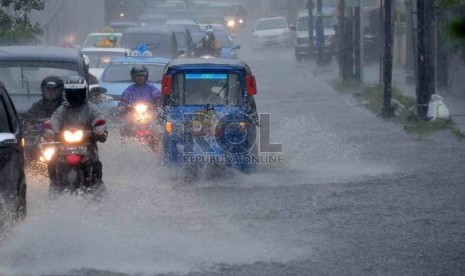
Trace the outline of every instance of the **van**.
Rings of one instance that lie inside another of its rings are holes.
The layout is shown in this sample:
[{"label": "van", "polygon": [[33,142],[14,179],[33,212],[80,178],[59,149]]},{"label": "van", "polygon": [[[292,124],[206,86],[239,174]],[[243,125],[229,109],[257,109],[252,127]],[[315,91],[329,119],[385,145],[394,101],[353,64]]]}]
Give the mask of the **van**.
[{"label": "van", "polygon": [[[296,27],[295,52],[295,56],[297,60],[301,60],[302,58],[309,57],[311,53],[310,53],[308,32],[308,9],[299,13],[297,20]],[[331,42],[335,33],[335,28],[334,28],[337,24],[337,17],[333,14],[332,9],[325,8],[327,9],[323,9],[323,16],[324,42],[325,40],[323,49],[326,53],[331,52]],[[313,39],[315,50],[316,48],[316,33],[315,28],[317,20],[317,13],[315,8],[313,11],[313,24],[314,28],[313,33]]]}]

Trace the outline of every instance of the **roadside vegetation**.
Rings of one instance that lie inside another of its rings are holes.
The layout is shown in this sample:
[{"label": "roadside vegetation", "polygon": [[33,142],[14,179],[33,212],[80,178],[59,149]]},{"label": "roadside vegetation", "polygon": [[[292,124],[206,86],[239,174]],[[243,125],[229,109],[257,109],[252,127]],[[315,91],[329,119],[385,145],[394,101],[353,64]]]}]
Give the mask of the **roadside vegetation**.
[{"label": "roadside vegetation", "polygon": [[[392,100],[391,104],[395,107],[395,112],[396,116],[392,120],[404,126],[405,131],[416,136],[420,139],[422,139],[435,132],[442,131],[449,131],[460,140],[465,139],[465,134],[463,133],[454,126],[453,120],[447,120],[437,119],[433,121],[425,121],[419,118],[416,114],[416,101],[414,98],[403,95],[396,87],[392,87]],[[334,87],[339,93],[346,94],[351,94],[360,101],[360,104],[364,106],[378,116],[381,116],[383,106],[384,92],[384,87],[381,85],[361,85],[354,81],[344,82],[336,81],[332,83]]]}]

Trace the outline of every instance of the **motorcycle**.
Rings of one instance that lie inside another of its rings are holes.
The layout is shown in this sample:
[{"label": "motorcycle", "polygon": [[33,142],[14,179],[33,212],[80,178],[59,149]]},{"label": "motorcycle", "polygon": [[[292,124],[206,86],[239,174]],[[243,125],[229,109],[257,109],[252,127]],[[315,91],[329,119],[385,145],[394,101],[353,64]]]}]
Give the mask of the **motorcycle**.
[{"label": "motorcycle", "polygon": [[49,145],[44,149],[46,143],[42,137],[43,129],[43,122],[49,119],[40,119],[38,124],[33,124],[25,120],[25,127],[23,131],[23,141],[25,161],[26,169],[34,171],[34,172],[47,177],[47,164],[50,160],[48,159],[51,149],[48,149]]},{"label": "motorcycle", "polygon": [[121,130],[121,136],[125,138],[135,138],[136,141],[148,145],[153,152],[158,152],[161,139],[161,127],[157,123],[156,124],[159,112],[153,105],[143,102],[139,102],[122,109],[123,119]]},{"label": "motorcycle", "polygon": [[[97,141],[101,141],[107,137],[99,138],[91,131],[84,130],[78,127],[75,128],[67,128],[57,135],[57,141],[41,143],[43,158],[49,161],[56,157],[56,164],[53,169],[57,176],[52,181],[51,185],[59,191],[68,191],[72,194],[86,193],[103,188],[103,183],[96,180],[94,175],[95,157],[95,148],[94,146]],[[105,119],[97,120],[96,127],[101,126],[105,124]]]}]

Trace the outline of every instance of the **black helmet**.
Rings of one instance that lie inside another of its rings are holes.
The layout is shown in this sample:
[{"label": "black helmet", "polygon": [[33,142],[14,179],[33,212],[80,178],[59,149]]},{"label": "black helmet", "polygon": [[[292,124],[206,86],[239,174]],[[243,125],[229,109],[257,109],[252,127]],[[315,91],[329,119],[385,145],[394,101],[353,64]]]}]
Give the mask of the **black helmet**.
[{"label": "black helmet", "polygon": [[61,99],[63,93],[63,89],[64,85],[63,81],[60,77],[53,75],[51,75],[44,78],[41,83],[41,89],[43,97],[49,100],[54,101],[58,99]]},{"label": "black helmet", "polygon": [[147,68],[141,65],[135,65],[131,70],[130,72],[132,81],[135,81],[135,76],[140,75],[142,75],[146,77],[147,80],[148,78],[148,72]]},{"label": "black helmet", "polygon": [[86,102],[88,93],[88,85],[84,77],[78,76],[73,76],[69,78],[65,82],[64,86],[65,98],[73,107],[78,107],[82,105],[82,104]]}]

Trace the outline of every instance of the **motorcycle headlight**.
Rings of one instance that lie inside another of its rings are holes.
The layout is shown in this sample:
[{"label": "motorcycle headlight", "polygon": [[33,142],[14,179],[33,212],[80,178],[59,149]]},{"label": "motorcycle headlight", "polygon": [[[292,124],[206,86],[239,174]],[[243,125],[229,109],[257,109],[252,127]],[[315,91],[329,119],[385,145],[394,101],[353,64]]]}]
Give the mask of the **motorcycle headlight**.
[{"label": "motorcycle headlight", "polygon": [[137,113],[145,113],[147,111],[148,107],[147,105],[143,104],[139,104],[135,106],[135,109]]},{"label": "motorcycle headlight", "polygon": [[82,130],[78,130],[74,132],[74,133],[70,131],[65,131],[64,134],[64,138],[66,142],[71,143],[79,142],[83,139],[84,133]]},{"label": "motorcycle headlight", "polygon": [[53,147],[49,147],[44,150],[42,155],[45,160],[45,161],[49,162],[51,160],[55,153],[55,148]]},{"label": "motorcycle headlight", "polygon": [[229,27],[234,27],[235,25],[235,21],[233,20],[228,20],[227,25]]}]

